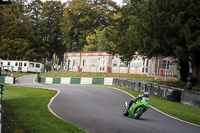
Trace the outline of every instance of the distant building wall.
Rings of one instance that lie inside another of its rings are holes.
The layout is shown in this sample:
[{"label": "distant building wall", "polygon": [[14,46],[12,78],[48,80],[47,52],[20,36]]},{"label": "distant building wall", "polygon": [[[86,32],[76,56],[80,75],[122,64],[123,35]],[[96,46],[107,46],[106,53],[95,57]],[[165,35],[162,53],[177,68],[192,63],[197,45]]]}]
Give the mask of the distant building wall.
[{"label": "distant building wall", "polygon": [[156,58],[154,57],[150,59],[145,58],[141,56],[137,55],[135,57],[130,63],[130,64],[122,62],[119,56],[114,56],[105,52],[84,52],[78,53],[72,52],[68,52],[66,53],[65,54],[66,58],[64,70],[78,72],[76,71],[89,72],[105,72],[110,73],[108,72],[115,73],[122,73],[127,74],[125,73],[134,74],[142,74],[146,75],[150,77],[175,77],[173,76],[179,77],[179,73],[177,65],[173,60],[173,59],[169,57],[167,58]]}]

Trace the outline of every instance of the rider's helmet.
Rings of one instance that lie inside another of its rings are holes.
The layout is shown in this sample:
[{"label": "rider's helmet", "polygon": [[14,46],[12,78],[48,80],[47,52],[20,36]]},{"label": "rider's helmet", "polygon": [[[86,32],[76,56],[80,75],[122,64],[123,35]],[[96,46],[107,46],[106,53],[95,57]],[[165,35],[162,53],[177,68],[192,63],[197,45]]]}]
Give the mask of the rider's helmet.
[{"label": "rider's helmet", "polygon": [[149,93],[148,92],[144,92],[143,96],[149,98]]}]

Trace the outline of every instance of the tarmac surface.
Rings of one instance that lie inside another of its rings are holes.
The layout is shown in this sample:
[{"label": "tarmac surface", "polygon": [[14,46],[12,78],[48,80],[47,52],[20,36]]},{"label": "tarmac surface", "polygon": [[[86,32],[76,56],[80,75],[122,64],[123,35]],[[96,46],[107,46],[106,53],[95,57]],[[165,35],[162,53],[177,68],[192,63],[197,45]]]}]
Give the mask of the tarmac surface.
[{"label": "tarmac surface", "polygon": [[63,119],[81,128],[82,129],[91,133],[140,133],[138,132],[147,133],[200,133],[200,126],[193,125],[170,117],[150,108],[137,120],[130,117],[123,116],[124,102],[130,100],[131,98],[129,95],[119,90],[109,87],[89,85],[47,85],[37,84],[33,82],[35,75],[27,75],[17,79],[17,85],[20,86],[32,87],[39,88],[58,89],[60,93],[54,98],[50,106],[51,110],[58,116]]}]

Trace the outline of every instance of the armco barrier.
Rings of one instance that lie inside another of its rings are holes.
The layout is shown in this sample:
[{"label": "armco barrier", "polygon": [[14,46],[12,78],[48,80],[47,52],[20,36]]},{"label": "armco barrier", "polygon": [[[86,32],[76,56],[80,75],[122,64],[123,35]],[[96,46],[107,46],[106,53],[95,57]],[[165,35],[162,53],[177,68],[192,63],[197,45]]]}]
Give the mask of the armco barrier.
[{"label": "armco barrier", "polygon": [[2,132],[2,103],[1,105],[2,99],[3,89],[3,85],[0,85],[0,133]]}]

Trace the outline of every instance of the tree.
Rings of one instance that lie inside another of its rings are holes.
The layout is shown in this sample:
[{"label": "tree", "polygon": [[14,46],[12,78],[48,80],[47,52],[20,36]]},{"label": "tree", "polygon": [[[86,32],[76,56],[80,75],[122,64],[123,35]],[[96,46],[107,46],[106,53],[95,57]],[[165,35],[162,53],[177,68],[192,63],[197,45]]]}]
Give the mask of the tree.
[{"label": "tree", "polygon": [[114,54],[120,55],[121,60],[129,64],[130,61],[135,57],[134,54],[138,49],[138,45],[135,39],[135,37],[132,22],[134,22],[135,18],[135,17],[138,13],[138,10],[136,10],[137,6],[133,6],[135,7],[133,9],[129,3],[128,5],[124,6],[120,9],[116,11],[115,15],[110,20],[111,25],[110,26],[106,28],[106,37],[109,41],[110,42],[108,46],[107,44],[107,48],[108,52],[114,55],[116,55]]},{"label": "tree", "polygon": [[171,56],[177,59],[179,63],[180,67],[180,72],[182,81],[186,81],[189,73],[189,62],[191,62],[193,68],[192,75],[193,78],[196,79],[196,84],[200,84],[200,77],[199,73],[200,67],[200,62],[197,61],[200,54],[200,27],[198,23],[200,22],[200,2],[193,0],[172,0],[164,1],[155,0],[145,3],[145,8],[140,10],[141,12],[140,17],[135,29],[139,38],[140,36],[139,43],[140,51],[150,57],[153,56]]},{"label": "tree", "polygon": [[[197,60],[200,55],[200,35],[199,37],[200,28],[199,24],[200,20],[200,2],[193,0],[168,0],[164,1],[156,0],[147,1],[143,0],[130,0],[121,10],[122,16],[113,23],[111,28],[109,37],[113,42],[114,48],[112,48],[113,52],[121,55],[123,59],[127,60],[131,59],[134,52],[131,50],[136,50],[141,54],[150,58],[151,57],[156,56],[154,57],[162,56],[164,57],[169,56],[173,57],[178,60],[180,67],[181,80],[186,82],[189,72],[189,62],[191,62],[193,70],[192,73],[192,77],[196,80],[196,84],[200,84],[200,77],[199,73],[200,69],[200,62]],[[120,51],[116,49],[120,49]],[[126,57],[130,56],[130,58]]]},{"label": "tree", "polygon": [[41,61],[43,57],[44,58],[48,57],[48,55],[50,55],[49,51],[47,49],[49,45],[46,45],[46,43],[44,43],[42,33],[42,25],[40,20],[40,16],[41,16],[43,2],[42,2],[39,0],[35,0],[33,1],[28,5],[29,13],[30,18],[31,18],[34,31],[34,37],[32,41],[31,40],[32,44],[32,50],[31,48],[32,52],[31,51],[30,56],[37,60]]},{"label": "tree", "polygon": [[40,24],[42,38],[44,45],[43,45],[50,54],[50,58],[52,57],[55,52],[59,57],[62,57],[64,52],[65,52],[65,46],[62,40],[62,36],[60,26],[61,21],[65,4],[63,4],[59,1],[45,1],[42,6],[42,10],[39,22]]},{"label": "tree", "polygon": [[22,0],[18,0],[20,1],[13,1],[11,5],[2,5],[0,6],[1,10],[0,12],[1,16],[1,25],[0,29],[1,29],[0,49],[0,54],[1,58],[6,59],[29,59],[28,54],[30,49],[31,43],[30,41],[33,36],[33,30],[30,18],[27,16],[26,15],[28,11],[26,6]]},{"label": "tree", "polygon": [[86,39],[88,45],[84,45],[84,47],[82,51],[84,52],[91,51],[106,51],[106,48],[109,42],[108,41],[106,38],[105,33],[105,29],[101,30],[95,30],[95,33],[92,33],[87,36]]},{"label": "tree", "polygon": [[87,35],[94,33],[94,31],[100,27],[105,27],[109,25],[108,20],[111,15],[115,9],[116,8],[117,8],[116,4],[110,0],[93,0],[95,1],[87,0],[73,0],[68,3],[68,5],[64,11],[64,15],[62,26],[62,31],[64,40],[66,44],[67,50],[68,51],[80,51],[87,43],[86,39]]}]

